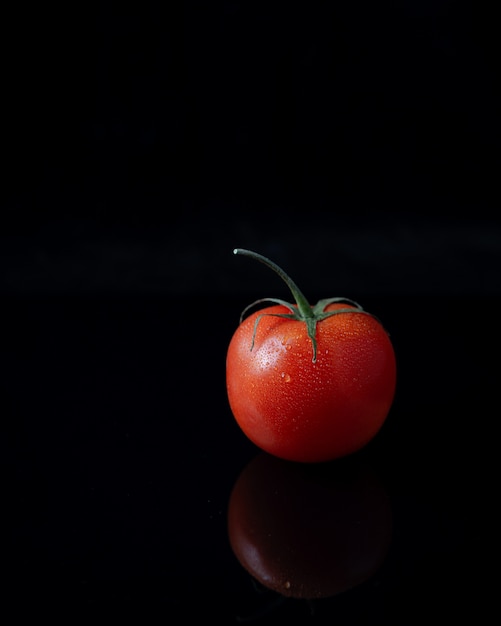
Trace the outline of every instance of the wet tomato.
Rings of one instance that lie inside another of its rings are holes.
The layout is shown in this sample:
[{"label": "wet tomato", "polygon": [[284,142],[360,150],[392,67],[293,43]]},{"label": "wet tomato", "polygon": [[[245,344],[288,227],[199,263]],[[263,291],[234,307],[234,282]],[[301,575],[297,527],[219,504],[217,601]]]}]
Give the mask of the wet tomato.
[{"label": "wet tomato", "polygon": [[[396,358],[391,340],[381,322],[355,302],[345,298],[327,298],[311,306],[297,286],[281,268],[267,258],[249,250],[236,249],[234,253],[245,255],[260,261],[275,271],[288,285],[295,299],[294,305],[276,298],[259,300],[246,308],[228,347],[226,363],[226,384],[229,403],[235,419],[248,438],[261,449],[284,459],[303,462],[323,462],[346,456],[362,448],[375,437],[385,421],[393,403],[396,386]],[[246,316],[250,308],[264,303],[268,305]]]}]

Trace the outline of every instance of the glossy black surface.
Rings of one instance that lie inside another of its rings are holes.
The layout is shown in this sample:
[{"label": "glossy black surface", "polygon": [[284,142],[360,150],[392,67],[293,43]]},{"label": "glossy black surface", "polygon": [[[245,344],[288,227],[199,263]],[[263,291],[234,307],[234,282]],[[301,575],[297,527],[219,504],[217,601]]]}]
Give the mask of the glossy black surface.
[{"label": "glossy black surface", "polygon": [[[268,465],[270,489],[262,494],[269,520],[280,539],[267,548],[272,564],[288,561],[283,548],[305,565],[287,569],[293,583],[307,595],[327,595],[318,599],[291,598],[254,581],[232,549],[227,524],[230,496],[244,470],[261,487],[268,481],[251,473],[261,454],[240,432],[230,413],[225,394],[225,350],[245,301],[238,298],[180,302],[156,296],[4,297],[1,359],[2,516],[4,521],[3,596],[22,613],[37,607],[41,615],[157,615],[168,622],[175,614],[199,624],[210,618],[219,623],[272,623],[294,619],[303,623],[396,624],[455,619],[465,615],[479,619],[486,608],[494,537],[488,531],[497,489],[493,488],[496,368],[484,351],[499,347],[499,332],[491,322],[499,306],[499,299],[475,299],[475,312],[458,299],[366,298],[365,305],[383,320],[393,339],[399,364],[399,389],[388,420],[374,441],[351,458],[318,467],[297,468],[275,461]],[[288,511],[290,525],[284,522],[280,500],[284,496],[291,511],[301,511],[302,521]],[[245,527],[253,501],[244,499],[238,523]],[[286,494],[290,471],[291,492],[302,492],[304,510]],[[330,519],[335,536],[330,538],[324,524]]]}]

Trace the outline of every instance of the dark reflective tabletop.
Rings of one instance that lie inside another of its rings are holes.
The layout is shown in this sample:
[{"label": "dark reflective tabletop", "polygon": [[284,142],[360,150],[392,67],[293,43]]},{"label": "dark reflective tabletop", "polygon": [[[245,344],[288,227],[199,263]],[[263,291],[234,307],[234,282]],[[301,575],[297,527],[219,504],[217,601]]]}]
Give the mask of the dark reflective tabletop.
[{"label": "dark reflective tabletop", "polygon": [[225,352],[247,297],[181,300],[157,296],[9,296],[2,298],[3,326],[0,368],[2,403],[1,437],[2,487],[4,606],[12,604],[20,615],[34,607],[42,615],[92,618],[135,614],[143,619],[155,616],[167,624],[174,618],[197,623],[247,623],[420,624],[435,620],[447,623],[461,617],[481,618],[488,602],[494,539],[490,529],[498,489],[494,479],[497,366],[485,353],[499,346],[499,330],[490,322],[500,309],[498,298],[476,298],[473,310],[459,298],[365,298],[365,306],[383,320],[393,339],[399,367],[398,391],[389,418],[377,436],[364,450],[345,459],[321,465],[297,465],[264,454],[245,438],[231,416],[225,392]]}]

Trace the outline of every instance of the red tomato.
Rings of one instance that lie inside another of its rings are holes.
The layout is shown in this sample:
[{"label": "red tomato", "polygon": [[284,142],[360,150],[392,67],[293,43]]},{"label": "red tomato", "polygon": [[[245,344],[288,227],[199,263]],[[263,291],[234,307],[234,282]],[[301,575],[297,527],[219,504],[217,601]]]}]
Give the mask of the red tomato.
[{"label": "red tomato", "polygon": [[393,402],[396,385],[396,361],[393,347],[387,332],[378,320],[352,301],[338,298],[322,300],[312,308],[295,284],[279,267],[264,257],[245,250],[234,251],[256,258],[276,271],[288,284],[296,300],[292,305],[280,300],[269,299],[273,304],[250,315],[241,321],[229,344],[226,363],[227,394],[231,410],[242,431],[261,449],[284,459],[305,462],[323,462],[345,456],[359,450],[374,438],[386,419]]},{"label": "red tomato", "polygon": [[331,464],[327,467],[321,466],[291,463],[261,452],[244,469],[233,487],[228,504],[228,535],[231,548],[242,566],[261,584],[288,597],[313,599],[333,596],[353,588],[371,578],[379,569],[386,558],[391,543],[393,522],[391,503],[386,489],[370,466],[359,464]]}]

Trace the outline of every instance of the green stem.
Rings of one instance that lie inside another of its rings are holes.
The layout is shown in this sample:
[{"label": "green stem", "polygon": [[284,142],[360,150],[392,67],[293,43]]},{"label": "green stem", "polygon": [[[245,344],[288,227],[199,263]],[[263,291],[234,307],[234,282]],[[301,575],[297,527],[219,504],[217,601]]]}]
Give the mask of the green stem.
[{"label": "green stem", "polygon": [[308,301],[296,284],[279,266],[264,256],[252,251],[239,248],[233,250],[234,254],[240,254],[254,259],[259,261],[277,273],[280,277],[288,286],[295,300],[300,314],[303,319],[313,318],[314,316],[313,310]]}]

